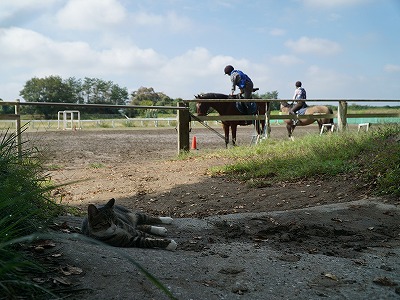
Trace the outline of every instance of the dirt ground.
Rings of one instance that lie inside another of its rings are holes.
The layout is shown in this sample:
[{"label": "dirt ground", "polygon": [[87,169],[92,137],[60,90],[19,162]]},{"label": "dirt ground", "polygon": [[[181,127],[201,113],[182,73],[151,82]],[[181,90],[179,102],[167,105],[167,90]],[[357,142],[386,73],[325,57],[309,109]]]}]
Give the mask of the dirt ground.
[{"label": "dirt ground", "polygon": [[[345,202],[362,199],[368,196],[368,186],[345,176],[338,178],[324,178],[308,181],[285,182],[260,188],[249,188],[246,184],[223,177],[211,177],[209,167],[230,163],[220,158],[177,160],[177,135],[175,129],[158,129],[152,128],[144,130],[53,131],[29,133],[28,137],[31,143],[38,147],[46,157],[52,181],[60,184],[76,181],[82,182],[70,184],[56,190],[53,195],[62,202],[85,210],[89,203],[100,204],[113,197],[117,199],[118,203],[132,209],[176,217],[203,217],[212,215],[245,212],[255,212],[301,208],[330,203]],[[190,136],[196,136],[198,152],[205,152],[215,149],[224,149],[224,142],[218,136],[204,128],[193,128]],[[252,138],[252,127],[239,127],[239,144],[249,145]],[[298,138],[305,134],[315,134],[319,131],[316,126],[298,127],[295,133]],[[283,126],[272,127],[272,139],[286,139],[286,131]]]},{"label": "dirt ground", "polygon": [[[118,129],[26,132],[29,143],[41,150],[47,160],[47,167],[53,182],[61,184],[70,183],[56,189],[53,194],[58,201],[76,207],[84,213],[89,203],[102,204],[114,197],[119,205],[157,215],[171,216],[176,220],[169,230],[169,236],[178,242],[178,249],[174,252],[158,250],[133,249],[125,250],[165,284],[177,299],[288,299],[329,297],[333,299],[364,299],[368,297],[383,299],[399,297],[400,273],[398,267],[400,260],[400,198],[372,198],[367,184],[346,176],[287,182],[256,188],[226,177],[210,176],[209,167],[228,163],[230,161],[212,158],[193,158],[177,161],[177,134],[174,128]],[[73,280],[76,285],[87,290],[82,297],[86,299],[160,299],[166,298],[132,266],[115,253],[102,247],[71,240],[62,244],[64,259],[60,263],[74,264],[85,271]],[[205,128],[193,127],[191,137],[196,136],[198,152],[207,152],[213,149],[223,149],[224,141]],[[239,127],[238,145],[250,145],[253,132],[250,127]],[[318,134],[317,126],[297,127],[294,136],[299,139],[306,134]],[[286,139],[286,131],[283,126],[272,126],[272,139]],[[82,217],[64,217],[69,231],[78,226]],[[111,255],[110,262],[103,261]]]}]

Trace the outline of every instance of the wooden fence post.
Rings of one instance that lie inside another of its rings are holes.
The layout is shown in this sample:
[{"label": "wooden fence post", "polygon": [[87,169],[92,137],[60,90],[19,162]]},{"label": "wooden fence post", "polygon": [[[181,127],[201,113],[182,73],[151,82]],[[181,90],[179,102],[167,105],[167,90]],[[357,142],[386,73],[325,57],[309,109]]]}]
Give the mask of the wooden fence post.
[{"label": "wooden fence post", "polygon": [[18,152],[18,155],[19,159],[22,159],[22,144],[21,129],[20,110],[20,101],[18,98],[16,101],[15,108],[16,122],[15,120],[16,128],[16,140]]},{"label": "wooden fence post", "polygon": [[271,102],[267,102],[265,103],[266,107],[266,129],[265,127],[266,133],[266,137],[269,138],[270,138],[271,130],[270,118],[271,114]]},{"label": "wooden fence post", "polygon": [[339,101],[338,109],[338,113],[337,117],[338,121],[338,130],[341,131],[345,131],[347,127],[347,102],[345,101]]},{"label": "wooden fence post", "polygon": [[177,116],[178,125],[177,123],[178,137],[178,154],[189,151],[189,131],[190,117],[189,108],[183,103],[181,102],[176,104],[179,107],[187,107],[187,109],[179,109],[177,112]]}]

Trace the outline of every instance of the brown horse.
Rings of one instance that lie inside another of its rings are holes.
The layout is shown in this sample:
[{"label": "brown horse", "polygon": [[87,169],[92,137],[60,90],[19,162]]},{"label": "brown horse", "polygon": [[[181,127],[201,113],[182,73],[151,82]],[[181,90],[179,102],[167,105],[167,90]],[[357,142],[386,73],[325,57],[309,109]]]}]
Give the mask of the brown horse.
[{"label": "brown horse", "polygon": [[[285,120],[289,138],[292,139],[292,135],[294,130],[296,126],[304,126],[312,124],[316,121],[318,124],[320,132],[323,124],[329,124],[333,125],[333,118],[322,118],[314,119],[298,119],[298,123],[295,125],[292,119],[289,120]],[[326,106],[317,105],[317,106],[308,106],[304,114],[304,115],[308,115],[329,114],[333,114],[332,109]],[[285,101],[281,101],[280,110],[284,113],[289,113],[289,111],[292,107],[294,105],[289,103]]]},{"label": "brown horse", "polygon": [[[235,102],[228,101],[206,102],[202,102],[200,101],[196,103],[197,111],[198,116],[203,116],[207,115],[210,108],[214,109],[218,112],[220,116],[229,115],[244,115],[239,111]],[[229,128],[231,128],[232,138],[232,143],[235,147],[236,143],[236,139],[237,127],[239,125],[243,126],[247,125],[254,124],[254,121],[240,120],[242,121],[222,121],[225,137],[225,141],[226,147],[228,147],[229,141]],[[204,94],[200,94],[195,96],[196,99],[240,99],[238,95],[232,97],[228,95],[216,93],[206,93]],[[255,121],[256,127],[257,132],[259,136],[264,133],[265,127],[265,119],[260,121]],[[266,109],[266,104],[259,102],[255,102],[257,107],[256,115],[265,115]]]}]

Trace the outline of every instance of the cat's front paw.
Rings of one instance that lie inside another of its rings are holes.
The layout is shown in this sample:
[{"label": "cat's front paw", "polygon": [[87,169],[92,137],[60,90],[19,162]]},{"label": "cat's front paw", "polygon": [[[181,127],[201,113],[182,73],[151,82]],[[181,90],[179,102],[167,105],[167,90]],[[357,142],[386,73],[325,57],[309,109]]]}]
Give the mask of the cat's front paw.
[{"label": "cat's front paw", "polygon": [[166,250],[173,251],[175,251],[177,247],[177,243],[173,240],[172,239],[166,248]]},{"label": "cat's front paw", "polygon": [[152,226],[151,229],[151,233],[159,236],[166,236],[167,234],[167,229],[164,227]]},{"label": "cat's front paw", "polygon": [[171,224],[173,221],[174,220],[170,217],[160,217],[161,222],[164,224]]}]

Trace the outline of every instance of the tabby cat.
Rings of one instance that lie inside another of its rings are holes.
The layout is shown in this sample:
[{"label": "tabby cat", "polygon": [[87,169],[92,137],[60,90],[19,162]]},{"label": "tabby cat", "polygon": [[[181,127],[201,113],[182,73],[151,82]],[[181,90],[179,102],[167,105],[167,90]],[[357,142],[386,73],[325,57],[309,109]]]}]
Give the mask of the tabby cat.
[{"label": "tabby cat", "polygon": [[173,219],[169,217],[154,217],[138,212],[134,213],[121,206],[115,205],[115,199],[113,198],[104,205],[97,207],[93,204],[89,204],[88,209],[88,214],[83,221],[82,226],[82,233],[88,236],[96,239],[113,246],[118,247],[162,248],[168,250],[176,250],[177,244],[174,240],[163,238],[158,238],[151,235],[166,236],[168,230],[164,227],[152,226],[149,224],[171,224]]}]

